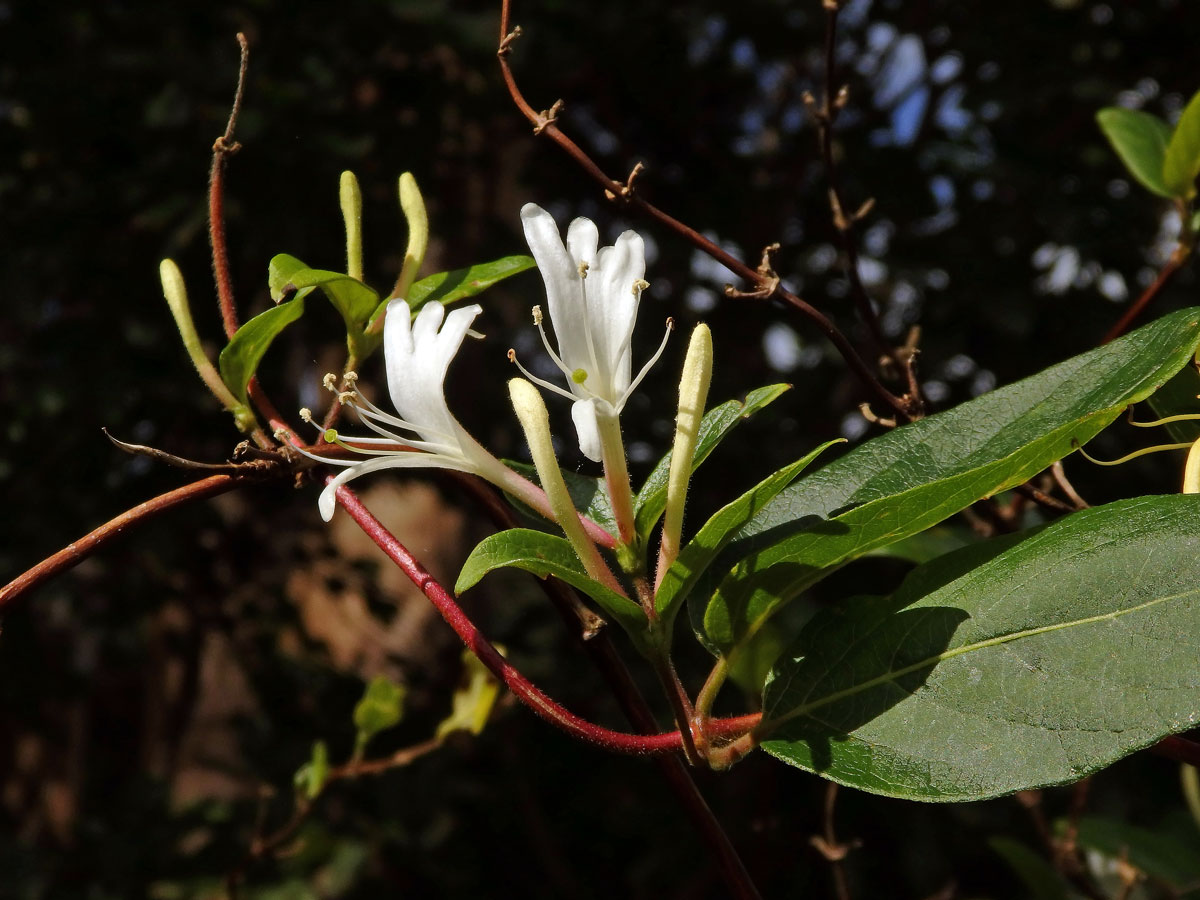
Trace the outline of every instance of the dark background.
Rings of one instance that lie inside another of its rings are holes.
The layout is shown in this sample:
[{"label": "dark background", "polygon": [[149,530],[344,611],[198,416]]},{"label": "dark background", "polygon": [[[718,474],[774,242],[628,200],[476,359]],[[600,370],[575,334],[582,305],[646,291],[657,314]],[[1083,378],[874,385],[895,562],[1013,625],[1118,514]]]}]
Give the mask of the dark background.
[{"label": "dark background", "polygon": [[[205,228],[207,165],[233,93],[239,29],[252,43],[247,95],[226,184],[233,277],[244,318],[267,307],[266,261],[284,251],[324,269],[344,266],[336,179],[350,167],[364,185],[367,280],[386,291],[396,276],[405,240],[394,179],[412,170],[429,204],[434,238],[426,272],[524,251],[518,208],[536,199],[565,223],[577,213],[596,218],[607,241],[632,225],[652,244],[635,358],[651,353],[670,314],[682,328],[624,417],[636,479],[667,446],[677,373],[690,324],[707,320],[716,335],[715,403],[781,379],[796,387],[722,449],[697,484],[694,517],[826,438],[870,434],[855,408],[866,396],[830,347],[789,308],[719,298],[728,274],[671,235],[623,217],[562,153],[533,137],[504,92],[495,61],[497,6],[470,2],[10,2],[0,3],[0,497],[0,580],[4,581],[127,507],[184,482],[188,475],[117,452],[99,430],[205,461],[224,459],[239,437],[190,369],[158,287],[157,261],[170,255],[185,272],[199,331],[220,350]],[[317,519],[316,488],[275,485],[174,512],[24,599],[0,631],[0,897],[208,897],[242,855],[261,807],[274,823],[286,813],[290,778],[319,737],[344,759],[363,679],[382,672],[410,683],[410,715],[374,745],[378,753],[423,740],[446,712],[460,663],[446,630],[346,527]],[[836,146],[849,202],[877,199],[861,233],[865,276],[891,339],[922,325],[921,379],[934,406],[942,409],[1091,347],[1163,262],[1173,230],[1165,206],[1128,181],[1093,123],[1096,109],[1122,101],[1173,119],[1195,89],[1200,10],[1188,1],[854,2],[844,10],[837,59],[852,92]],[[775,239],[785,282],[860,340],[839,261],[815,139],[800,93],[820,90],[823,18],[819,2],[515,3],[514,71],[535,107],[565,99],[564,127],[614,176],[645,161],[644,196],[748,260]],[[331,791],[298,855],[251,870],[254,897],[724,895],[706,854],[651,765],[582,748],[513,707],[486,730],[396,773]],[[998,833],[1037,845],[1029,820],[1014,800],[936,808],[842,792],[838,831],[863,842],[848,862],[856,897],[923,897],[957,881],[960,896],[1018,897],[1022,889],[986,845]],[[767,896],[827,896],[828,868],[807,843],[820,826],[821,781],[758,757],[700,782]],[[516,577],[476,590],[471,609],[527,673],[573,710],[615,725],[621,717],[536,590]],[[509,345],[536,359],[527,309],[542,296],[532,272],[485,295],[484,344],[470,344],[452,371],[452,409],[501,455],[522,453],[504,396]],[[485,526],[447,482],[382,478],[368,495],[447,581]],[[321,373],[338,365],[339,320],[316,302],[265,359],[263,381],[286,412],[311,401]],[[1095,779],[1092,809],[1143,825],[1181,809],[1175,765],[1143,753]],[[1093,502],[1173,487],[1178,468],[1160,456],[1113,477],[1072,461],[1071,476]],[[896,582],[901,567],[867,562],[824,587],[827,596]],[[1150,313],[1195,303],[1195,279],[1185,270]],[[565,406],[551,404],[563,436],[571,436]],[[704,658],[682,660],[693,686]],[[1068,792],[1053,791],[1045,801],[1058,814]]]}]

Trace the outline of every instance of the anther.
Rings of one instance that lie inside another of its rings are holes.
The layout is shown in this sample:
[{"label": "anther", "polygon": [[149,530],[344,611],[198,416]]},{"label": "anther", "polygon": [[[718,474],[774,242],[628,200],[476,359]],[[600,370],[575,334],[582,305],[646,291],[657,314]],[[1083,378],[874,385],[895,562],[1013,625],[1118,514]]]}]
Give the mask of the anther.
[{"label": "anther", "polygon": [[334,373],[327,373],[324,377],[322,382],[324,387],[331,392],[336,391],[337,378]]},{"label": "anther", "polygon": [[578,272],[581,279],[586,279],[589,268],[589,264],[585,261],[580,261],[578,265]]},{"label": "anther", "polygon": [[543,321],[543,313],[540,305],[535,305],[532,309],[533,322],[536,326],[540,326]]},{"label": "anther", "polygon": [[639,296],[641,292],[642,292],[650,287],[649,283],[643,279],[638,279],[633,283],[632,292],[634,296]]},{"label": "anther", "polygon": [[353,405],[355,400],[357,399],[357,395],[355,391],[346,391],[337,393],[337,399],[340,405]]},{"label": "anther", "polygon": [[516,363],[517,356],[515,349],[511,348],[507,351],[507,357],[510,362]]},{"label": "anther", "polygon": [[355,371],[349,371],[344,374],[343,379],[346,384],[352,388],[356,383],[359,377]]},{"label": "anther", "polygon": [[299,415],[302,420],[307,423],[312,423],[313,421],[311,410],[307,408],[303,408],[299,410]]}]

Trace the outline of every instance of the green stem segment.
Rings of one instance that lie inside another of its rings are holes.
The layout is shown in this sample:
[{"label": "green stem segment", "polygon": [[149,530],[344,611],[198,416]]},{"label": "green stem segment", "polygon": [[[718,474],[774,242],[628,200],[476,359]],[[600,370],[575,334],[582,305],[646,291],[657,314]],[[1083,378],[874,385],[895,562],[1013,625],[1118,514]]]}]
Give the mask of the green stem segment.
[{"label": "green stem segment", "polygon": [[574,549],[589,577],[621,595],[628,596],[602,558],[596,546],[586,534],[557,463],[552,441],[547,410],[539,392],[531,383],[520,378],[509,380],[510,398],[526,437],[534,463],[554,517]]}]

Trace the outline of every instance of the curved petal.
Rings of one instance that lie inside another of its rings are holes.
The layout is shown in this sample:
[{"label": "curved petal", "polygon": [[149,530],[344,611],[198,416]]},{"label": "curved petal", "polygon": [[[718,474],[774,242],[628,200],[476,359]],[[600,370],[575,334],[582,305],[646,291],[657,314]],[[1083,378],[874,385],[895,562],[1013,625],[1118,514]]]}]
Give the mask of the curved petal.
[{"label": "curved petal", "polygon": [[477,474],[477,467],[465,460],[459,460],[449,456],[420,453],[401,453],[373,459],[345,469],[326,485],[318,500],[318,507],[323,520],[327,522],[331,520],[336,506],[336,492],[339,487],[363,475],[390,468],[443,468]]},{"label": "curved petal", "polygon": [[627,231],[621,235],[612,247],[602,249],[598,254],[596,280],[593,287],[588,311],[593,340],[602,363],[606,398],[615,403],[628,386],[631,374],[629,349],[638,308],[640,291],[634,291],[634,285],[643,279],[645,269],[644,244],[637,232]]},{"label": "curved petal", "polygon": [[602,459],[602,452],[594,402],[590,400],[578,400],[572,406],[571,415],[577,434],[581,451],[588,459],[599,463]]},{"label": "curved petal", "polygon": [[597,226],[591,220],[584,217],[578,217],[569,224],[566,241],[566,247],[568,254],[576,265],[581,262],[587,263],[589,267],[595,264],[596,260],[599,237]]},{"label": "curved petal", "polygon": [[521,213],[522,223],[526,238],[545,283],[548,310],[561,358],[569,369],[588,368],[590,364],[585,331],[581,326],[585,323],[586,311],[577,261],[572,258],[564,245],[557,226],[550,214],[531,202],[523,207]]}]

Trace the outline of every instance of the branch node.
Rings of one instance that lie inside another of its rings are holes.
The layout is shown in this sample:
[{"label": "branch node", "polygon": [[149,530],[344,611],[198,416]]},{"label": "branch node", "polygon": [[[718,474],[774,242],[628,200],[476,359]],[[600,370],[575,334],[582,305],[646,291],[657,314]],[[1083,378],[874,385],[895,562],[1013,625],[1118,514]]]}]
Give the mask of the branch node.
[{"label": "branch node", "polygon": [[632,198],[635,190],[634,180],[645,170],[644,164],[639,161],[634,166],[627,178],[623,186],[616,191],[609,189],[605,189],[605,197],[611,201],[627,201]]},{"label": "branch node", "polygon": [[515,26],[500,42],[497,52],[497,56],[504,57],[510,54],[513,44],[522,34],[521,26]]},{"label": "branch node", "polygon": [[545,128],[556,122],[558,115],[562,110],[565,102],[561,99],[557,99],[548,110],[544,110],[537,115],[537,120],[534,126],[533,133],[538,136],[543,132]]},{"label": "branch node", "polygon": [[888,428],[893,428],[897,427],[897,422],[895,418],[887,418],[879,416],[873,412],[868,402],[864,402],[859,405],[860,414],[869,422]]},{"label": "branch node", "polygon": [[243,148],[240,142],[227,140],[225,136],[221,135],[215,141],[212,148],[214,153],[226,156],[235,154]]}]

